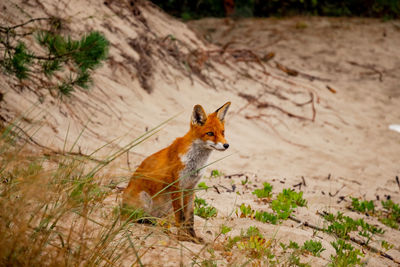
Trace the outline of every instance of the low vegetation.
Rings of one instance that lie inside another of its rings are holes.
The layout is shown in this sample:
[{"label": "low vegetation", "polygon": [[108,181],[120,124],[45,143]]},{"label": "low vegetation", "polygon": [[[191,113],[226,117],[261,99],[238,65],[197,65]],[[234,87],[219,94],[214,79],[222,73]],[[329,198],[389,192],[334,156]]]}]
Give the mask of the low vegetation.
[{"label": "low vegetation", "polygon": [[[0,165],[1,182],[0,187],[0,208],[4,211],[0,217],[0,264],[6,266],[65,265],[120,265],[124,262],[141,264],[141,259],[146,256],[152,246],[147,240],[153,234],[158,241],[164,238],[167,247],[174,246],[168,243],[171,238],[177,242],[169,229],[173,226],[168,222],[161,220],[152,220],[153,225],[139,227],[137,223],[143,219],[144,214],[129,214],[131,220],[124,219],[114,195],[115,182],[111,183],[103,180],[100,170],[119,155],[142,141],[150,135],[151,131],[104,161],[94,162],[82,156],[48,155],[32,154],[25,146],[25,142],[19,136],[17,127],[11,125],[3,129],[0,141],[1,160]],[[206,266],[218,266],[221,260],[233,265],[312,266],[312,257],[320,257],[327,248],[319,241],[314,238],[300,244],[293,240],[283,242],[274,236],[266,236],[257,226],[251,226],[238,232],[225,220],[218,228],[215,239],[204,247],[208,256],[196,255],[191,263]],[[325,226],[321,231],[336,238],[331,244],[335,253],[326,258],[331,266],[353,266],[362,265],[363,251],[355,247],[351,240],[355,235],[367,245],[372,242],[379,241],[380,247],[386,251],[395,247],[391,243],[375,238],[385,233],[382,228],[365,222],[362,218],[356,220],[339,212],[324,214]],[[267,205],[266,210],[255,210],[249,205],[241,204],[236,213],[239,218],[247,218],[259,223],[281,224],[294,217],[294,213],[297,208],[307,206],[307,202],[303,197],[303,193],[288,188],[274,194],[272,185],[264,183],[261,188],[253,191],[253,195]],[[397,222],[399,206],[390,200],[382,202],[382,209],[377,209],[370,200],[365,202],[353,199],[351,209],[355,211],[378,217],[381,222],[383,218]],[[220,216],[217,209],[204,199],[196,196],[194,204],[196,215],[207,220]],[[207,191],[210,187],[203,182],[199,184],[199,189]],[[214,248],[219,244],[223,257]],[[213,172],[214,176],[221,176],[220,172]],[[148,235],[142,230],[147,229]]]},{"label": "low vegetation", "polygon": [[381,222],[386,225],[394,229],[399,229],[400,215],[400,208],[399,204],[394,203],[391,199],[385,201],[381,201],[382,209],[377,209],[374,204],[373,200],[368,201],[366,200],[362,201],[356,198],[352,198],[352,202],[349,208],[354,211],[368,214],[369,216],[373,216],[377,218]]},{"label": "low vegetation", "polygon": [[194,210],[194,214],[205,219],[208,219],[217,216],[217,211],[215,207],[211,206],[203,199],[196,196],[195,198],[194,205],[195,206]]},{"label": "low vegetation", "polygon": [[188,1],[184,2],[176,0],[165,1],[157,0],[152,1],[171,14],[184,19],[197,19],[203,17],[222,17],[232,15],[240,17],[259,17],[280,16],[303,15],[336,16],[353,16],[380,17],[386,19],[398,18],[400,15],[400,3],[396,0],[379,0],[366,2],[355,0],[342,0],[338,1],[332,0],[301,0],[279,1],[257,1],[229,0],[225,1],[213,0],[205,0]]},{"label": "low vegetation", "polygon": [[[0,49],[3,51],[0,56],[0,67],[9,74],[14,75],[20,80],[31,80],[40,85],[39,88],[47,88],[53,95],[64,96],[69,96],[77,88],[88,89],[92,83],[91,73],[107,58],[109,43],[105,36],[97,31],[93,31],[85,34],[78,40],[74,40],[70,36],[60,35],[63,20],[49,17],[32,19],[19,25],[0,26]],[[31,39],[35,39],[36,43],[40,45],[40,51],[32,51]],[[39,22],[45,23],[45,26],[38,26]],[[38,88],[36,92],[40,97],[41,95]]]},{"label": "low vegetation", "polygon": [[[242,204],[237,212],[238,216],[248,218],[253,218],[256,220],[263,222],[268,222],[274,224],[276,224],[288,219],[297,207],[304,207],[307,205],[307,201],[302,197],[304,192],[297,192],[291,189],[283,189],[283,191],[277,195],[276,199],[270,200],[269,206],[272,212],[265,211],[261,211],[253,210],[250,205]],[[271,199],[272,195],[272,186],[268,183],[263,183],[263,189],[257,189],[253,191],[253,194],[257,195],[260,199],[265,197]]]}]

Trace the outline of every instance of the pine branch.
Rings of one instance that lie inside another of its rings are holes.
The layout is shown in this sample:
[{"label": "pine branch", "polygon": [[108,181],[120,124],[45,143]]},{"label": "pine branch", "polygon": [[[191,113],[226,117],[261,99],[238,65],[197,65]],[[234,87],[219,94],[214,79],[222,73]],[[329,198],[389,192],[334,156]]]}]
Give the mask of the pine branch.
[{"label": "pine branch", "polygon": [[26,25],[33,22],[43,20],[51,20],[55,18],[49,17],[43,17],[41,18],[33,18],[23,23],[9,27],[0,26],[0,30],[4,32],[8,32],[14,29],[25,26]]},{"label": "pine branch", "polygon": [[[22,34],[18,34],[14,32],[15,29],[21,27],[38,20],[45,20],[56,21],[56,18],[36,18],[14,26],[6,27],[0,26],[0,43],[4,49],[4,54],[2,59],[0,56],[0,64],[8,73],[13,74],[20,80],[29,78],[31,73],[35,72],[39,68],[47,79],[49,84],[53,84],[52,88],[57,88],[60,96],[64,95],[69,96],[74,91],[74,87],[79,87],[83,89],[88,89],[92,83],[90,75],[93,70],[100,66],[102,62],[107,58],[109,42],[101,33],[94,31],[85,35],[79,40],[73,40],[69,36],[65,37],[48,30],[35,30]],[[19,39],[17,45],[14,44],[16,36],[28,36],[34,35],[37,42],[47,51],[46,55],[37,55],[28,50],[24,42]],[[51,81],[51,77],[57,72],[62,71],[67,65],[70,70],[69,77],[65,79],[58,84]]]}]

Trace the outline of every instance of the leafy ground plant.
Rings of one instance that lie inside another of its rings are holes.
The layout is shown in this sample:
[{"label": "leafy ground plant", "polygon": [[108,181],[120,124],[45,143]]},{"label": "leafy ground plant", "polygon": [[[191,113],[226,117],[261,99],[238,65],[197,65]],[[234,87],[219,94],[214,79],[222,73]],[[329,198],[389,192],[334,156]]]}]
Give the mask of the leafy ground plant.
[{"label": "leafy ground plant", "polygon": [[[246,218],[250,218],[255,219],[262,222],[268,222],[274,224],[280,223],[283,220],[287,220],[297,207],[302,207],[307,205],[307,201],[302,197],[303,191],[298,193],[293,190],[289,189],[283,189],[283,191],[278,194],[277,198],[270,203],[270,207],[273,212],[261,211],[257,211],[252,209],[250,205],[242,204],[239,209],[240,216],[237,211],[238,216]],[[271,196],[270,190],[270,186],[264,184],[264,189],[259,189],[262,190],[257,192],[261,195],[265,195],[268,191]]]},{"label": "leafy ground plant", "polygon": [[242,229],[240,236],[230,237],[226,246],[226,250],[232,250],[233,247],[237,247],[241,251],[248,257],[254,259],[259,260],[259,262],[268,262],[275,257],[272,253],[270,247],[271,249],[271,240],[266,240],[260,232],[258,228],[251,225],[245,232]]},{"label": "leafy ground plant", "polygon": [[363,213],[367,213],[371,216],[377,217],[380,222],[394,229],[399,229],[400,215],[400,205],[395,203],[391,200],[381,201],[382,209],[376,209],[376,208],[372,200],[368,201],[367,200],[361,201],[357,198],[352,198],[352,202],[350,208],[351,210]]},{"label": "leafy ground plant", "polygon": [[380,221],[386,225],[390,227],[395,229],[399,229],[400,217],[400,208],[399,204],[394,203],[393,200],[381,201],[384,211],[385,209],[385,213],[381,214],[379,218]]},{"label": "leafy ground plant", "polygon": [[263,188],[261,189],[256,189],[251,193],[257,196],[259,198],[270,198],[272,196],[272,192],[273,186],[266,182],[264,183],[263,184]]},{"label": "leafy ground plant", "polygon": [[332,214],[328,214],[323,217],[330,225],[324,230],[328,233],[334,234],[336,236],[341,239],[347,240],[350,239],[350,233],[354,231],[358,233],[359,236],[364,238],[366,245],[370,244],[369,243],[376,234],[380,235],[384,233],[383,229],[373,225],[367,223],[361,218],[356,220],[339,212],[338,211],[336,215]]},{"label": "leafy ground plant", "polygon": [[357,198],[352,198],[352,202],[351,206],[353,210],[364,213],[364,212],[368,212],[369,214],[373,214],[375,210],[375,207],[373,201],[361,201]]},{"label": "leafy ground plant", "polygon": [[361,257],[365,256],[364,255],[359,249],[356,249],[350,244],[341,239],[339,239],[336,241],[331,243],[334,248],[336,252],[336,254],[335,255],[331,255],[331,261],[329,266],[336,267],[349,267],[354,266],[361,265]]},{"label": "leafy ground plant", "polygon": [[302,247],[302,249],[309,252],[313,255],[317,257],[319,257],[321,252],[322,252],[326,249],[324,248],[323,248],[321,243],[320,241],[308,240],[309,241],[305,241]]},{"label": "leafy ground plant", "polygon": [[303,192],[301,192],[297,193],[297,192],[291,189],[283,189],[283,190],[279,195],[278,193],[277,199],[276,199],[272,201],[271,206],[272,210],[275,211],[279,219],[285,220],[291,215],[295,208],[299,207],[303,207],[307,205],[307,201],[301,196],[303,196]]},{"label": "leafy ground plant", "polygon": [[194,210],[194,214],[203,218],[206,219],[207,219],[218,216],[217,215],[217,209],[214,207],[210,205],[203,199],[196,196],[195,198],[194,205],[195,206]]}]

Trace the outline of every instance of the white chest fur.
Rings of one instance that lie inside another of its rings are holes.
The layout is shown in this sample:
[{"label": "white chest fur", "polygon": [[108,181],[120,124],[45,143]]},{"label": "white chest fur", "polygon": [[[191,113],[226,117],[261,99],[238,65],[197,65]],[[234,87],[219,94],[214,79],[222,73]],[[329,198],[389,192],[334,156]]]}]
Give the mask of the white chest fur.
[{"label": "white chest fur", "polygon": [[179,183],[181,188],[188,189],[194,188],[200,179],[203,173],[205,168],[203,168],[206,164],[212,150],[204,146],[203,141],[199,140],[196,140],[185,154],[180,157],[182,163],[185,167],[181,170],[179,179],[181,179]]}]

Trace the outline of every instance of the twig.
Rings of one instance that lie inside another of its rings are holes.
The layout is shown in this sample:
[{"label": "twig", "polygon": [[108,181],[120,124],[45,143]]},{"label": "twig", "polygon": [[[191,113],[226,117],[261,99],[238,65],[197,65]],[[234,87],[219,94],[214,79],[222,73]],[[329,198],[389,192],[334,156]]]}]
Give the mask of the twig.
[{"label": "twig", "polygon": [[326,88],[332,93],[336,94],[337,92],[337,91],[328,85],[326,85]]},{"label": "twig", "polygon": [[307,221],[303,221],[292,216],[289,216],[289,220],[290,218],[291,220],[303,225],[319,231],[324,231],[324,229],[315,225],[311,224]]},{"label": "twig", "polygon": [[302,180],[304,186],[306,187],[306,184],[304,176],[301,176]]},{"label": "twig", "polygon": [[399,178],[397,175],[395,179],[399,188],[400,191],[400,183]]},{"label": "twig", "polygon": [[311,81],[317,80],[321,81],[325,81],[328,82],[332,80],[324,78],[319,78],[319,77],[304,73],[301,72],[287,67],[275,61],[276,67],[286,73],[291,76],[300,76],[308,79]]},{"label": "twig", "polygon": [[235,174],[225,175],[224,178],[229,178],[229,179],[235,176],[242,177],[240,176],[245,176],[245,174],[243,173],[239,173]]},{"label": "twig", "polygon": [[216,191],[219,195],[220,193],[220,192],[217,186],[213,185],[213,187]]},{"label": "twig", "polygon": [[339,189],[333,194],[330,192],[329,191],[329,196],[333,197],[337,195],[345,186],[346,185],[341,185],[343,186]]},{"label": "twig", "polygon": [[299,183],[292,186],[295,187],[299,187],[299,190],[301,190],[302,182]]},{"label": "twig", "polygon": [[365,68],[371,70],[375,73],[379,75],[379,81],[382,82],[383,80],[383,76],[382,72],[376,69],[374,65],[366,64],[367,65],[362,64],[352,61],[347,61],[349,64],[360,67]]},{"label": "twig", "polygon": [[0,30],[4,30],[2,31],[7,32],[13,29],[24,26],[35,21],[46,20],[50,20],[54,18],[49,17],[45,18],[47,17],[43,17],[41,18],[34,18],[27,21],[23,23],[9,27],[0,26]]}]

